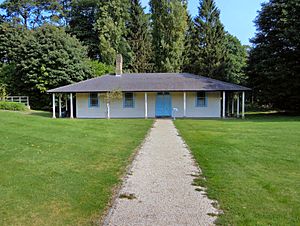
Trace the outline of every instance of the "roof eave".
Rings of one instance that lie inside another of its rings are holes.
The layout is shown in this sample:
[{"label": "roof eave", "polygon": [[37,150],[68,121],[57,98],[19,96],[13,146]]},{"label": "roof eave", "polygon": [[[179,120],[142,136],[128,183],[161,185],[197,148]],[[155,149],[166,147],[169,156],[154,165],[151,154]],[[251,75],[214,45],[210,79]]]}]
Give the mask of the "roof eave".
[{"label": "roof eave", "polygon": [[[253,90],[249,88],[245,88],[243,89],[189,89],[169,89],[151,90],[130,90],[132,89],[126,90],[120,90],[123,92],[195,92],[199,91],[212,92],[220,92],[224,91],[231,92],[244,92]],[[50,94],[53,93],[84,93],[97,92],[102,93],[111,91],[109,90],[59,90],[51,89],[53,90],[49,90],[46,92]]]}]

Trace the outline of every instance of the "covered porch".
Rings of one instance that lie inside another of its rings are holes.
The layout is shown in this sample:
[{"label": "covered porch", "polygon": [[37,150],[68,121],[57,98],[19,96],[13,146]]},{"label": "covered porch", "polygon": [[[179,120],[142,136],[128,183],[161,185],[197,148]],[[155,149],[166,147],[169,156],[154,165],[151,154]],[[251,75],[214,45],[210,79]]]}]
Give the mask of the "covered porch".
[{"label": "covered porch", "polygon": [[[245,91],[220,91],[214,93],[219,93],[218,97],[215,102],[218,102],[220,108],[216,108],[215,111],[218,111],[217,117],[222,118],[232,117],[243,118],[245,117]],[[194,92],[190,91],[184,91],[180,92],[170,92],[163,92],[164,93],[170,93],[171,98],[170,101],[170,108],[171,114],[167,116],[174,117],[179,117],[188,118],[192,115],[189,112],[193,106],[191,108],[191,98],[194,94],[197,102],[197,94],[200,92],[209,93],[211,92],[198,91]],[[74,118],[74,113],[77,109],[74,109],[74,100],[74,96],[76,96],[76,93],[52,93],[52,112],[53,118],[60,117],[58,118],[67,117]],[[136,110],[139,112],[138,118],[144,117],[145,119],[150,118],[157,117],[157,113],[153,114],[153,109],[154,107],[156,112],[159,105],[157,104],[159,100],[158,97],[160,92],[138,92],[138,105]],[[111,107],[115,111],[117,110],[115,105],[120,105],[120,110],[122,106],[122,103],[115,103],[113,108],[110,103],[105,103],[100,106],[105,108],[105,115],[101,118],[111,118],[112,111]],[[212,103],[211,99],[208,103],[204,104],[202,109],[209,108]],[[181,114],[177,115],[178,107],[180,109],[180,113]],[[63,110],[70,113],[68,114],[64,114]],[[198,117],[196,115],[191,117]],[[202,117],[200,114],[198,118]],[[205,95],[204,98],[208,98]],[[123,92],[124,94],[128,92]],[[126,118],[126,115],[123,116]],[[199,98],[201,99],[201,95]],[[79,106],[75,106],[76,108]]]}]

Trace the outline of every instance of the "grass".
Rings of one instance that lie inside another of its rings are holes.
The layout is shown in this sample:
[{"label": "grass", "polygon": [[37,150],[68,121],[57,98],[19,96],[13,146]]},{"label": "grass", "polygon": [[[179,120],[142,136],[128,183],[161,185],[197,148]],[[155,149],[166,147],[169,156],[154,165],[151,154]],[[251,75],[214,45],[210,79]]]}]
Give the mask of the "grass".
[{"label": "grass", "polygon": [[203,172],[205,179],[197,182],[208,188],[208,196],[218,201],[224,214],[220,216],[217,223],[223,225],[299,225],[300,219],[300,117],[292,117],[261,115],[251,115],[245,120],[176,120],[175,124],[192,151]]},{"label": "grass", "polygon": [[134,150],[142,141],[145,135],[152,124],[152,120],[87,120],[51,119],[48,113],[41,112],[25,113],[0,111],[0,221],[0,225],[87,225],[96,224],[105,210],[112,194],[112,189],[120,182],[120,178],[129,162]]}]

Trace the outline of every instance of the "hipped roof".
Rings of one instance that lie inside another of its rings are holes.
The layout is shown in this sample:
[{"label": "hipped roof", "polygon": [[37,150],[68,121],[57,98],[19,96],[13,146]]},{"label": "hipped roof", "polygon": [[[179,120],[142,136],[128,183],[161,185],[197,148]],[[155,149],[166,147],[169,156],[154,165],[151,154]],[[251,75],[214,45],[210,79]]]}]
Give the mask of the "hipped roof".
[{"label": "hipped roof", "polygon": [[133,73],[129,74],[123,74],[120,76],[110,75],[106,75],[99,77],[64,86],[46,91],[49,93],[77,93],[100,92],[107,92],[115,90],[119,90],[125,92],[158,92],[169,91],[167,92],[176,91],[246,91],[250,90],[249,88],[242,86],[209,78],[197,75],[186,73]]}]

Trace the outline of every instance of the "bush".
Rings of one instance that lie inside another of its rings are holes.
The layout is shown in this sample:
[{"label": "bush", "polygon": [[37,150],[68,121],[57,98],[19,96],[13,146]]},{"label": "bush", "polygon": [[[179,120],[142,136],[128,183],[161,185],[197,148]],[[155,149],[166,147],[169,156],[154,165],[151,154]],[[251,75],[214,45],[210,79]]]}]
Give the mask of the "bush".
[{"label": "bush", "polygon": [[22,103],[10,102],[0,101],[0,110],[4,110],[17,111],[23,111],[27,110],[27,107],[23,104]]}]

